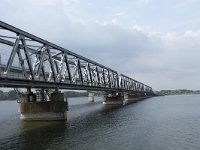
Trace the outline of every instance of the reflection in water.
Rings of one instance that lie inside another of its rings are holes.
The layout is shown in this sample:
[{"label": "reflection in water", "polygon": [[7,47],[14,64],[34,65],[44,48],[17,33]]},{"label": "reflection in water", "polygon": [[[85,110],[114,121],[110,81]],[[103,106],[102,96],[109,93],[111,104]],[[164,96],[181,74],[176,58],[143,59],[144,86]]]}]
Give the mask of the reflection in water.
[{"label": "reflection in water", "polygon": [[120,108],[125,107],[122,105],[103,105],[102,110],[103,112],[107,112]]},{"label": "reflection in water", "polygon": [[[85,150],[92,149],[108,150],[116,149],[114,150],[128,149],[140,150],[171,149],[177,150],[190,149],[200,149],[199,138],[200,130],[199,128],[200,122],[199,118],[200,114],[200,106],[199,95],[195,96],[176,96],[156,97],[133,104],[125,106],[105,106],[99,101],[95,103],[87,103],[87,99],[85,99],[85,103],[71,105],[68,116],[68,121],[65,122],[61,121],[46,121],[42,122],[32,121],[19,121],[17,112],[14,111],[12,107],[10,107],[11,111],[1,112],[0,122],[0,127],[5,130],[0,131],[0,150],[9,149],[19,149],[24,150],[31,149],[35,150],[42,149],[64,149],[76,150],[78,149]],[[0,102],[0,108],[7,105],[12,106],[14,102],[5,102],[4,104]]]},{"label": "reflection in water", "polygon": [[67,130],[66,131],[67,127],[66,122],[59,121],[57,122],[46,122],[28,121],[21,121],[21,131],[19,140],[20,140],[19,144],[19,148],[23,150],[32,149],[46,149],[55,141],[53,140],[58,140],[61,136],[62,138],[64,133],[65,134]]},{"label": "reflection in water", "polygon": [[[60,144],[62,148],[68,148],[73,149],[74,145],[71,141],[78,142],[77,139],[87,140],[83,138],[88,136],[95,137],[94,132],[90,132],[96,129],[104,129],[104,127],[108,128],[111,124],[111,127],[115,125],[121,119],[117,119],[117,116],[113,117],[112,114],[108,115],[117,108],[121,108],[121,106],[104,106],[99,103],[92,103],[86,104],[77,105],[77,107],[72,107],[74,114],[79,114],[76,119],[70,116],[68,122],[58,121],[53,122],[51,121],[37,122],[39,121],[20,121],[20,127],[21,131],[18,146],[22,149],[26,150],[27,149],[38,149],[38,147],[42,149],[57,149]],[[113,119],[105,119],[110,117]]]}]

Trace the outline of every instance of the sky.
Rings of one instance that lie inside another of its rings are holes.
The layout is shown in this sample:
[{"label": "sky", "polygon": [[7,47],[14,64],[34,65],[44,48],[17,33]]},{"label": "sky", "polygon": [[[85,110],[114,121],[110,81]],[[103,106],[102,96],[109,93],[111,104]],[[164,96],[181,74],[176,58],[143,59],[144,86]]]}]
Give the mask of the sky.
[{"label": "sky", "polygon": [[200,0],[124,0],[59,0],[0,0],[0,20],[47,40],[88,58],[129,76],[150,86],[155,90],[170,89],[185,89],[200,90],[200,57],[200,8]]}]

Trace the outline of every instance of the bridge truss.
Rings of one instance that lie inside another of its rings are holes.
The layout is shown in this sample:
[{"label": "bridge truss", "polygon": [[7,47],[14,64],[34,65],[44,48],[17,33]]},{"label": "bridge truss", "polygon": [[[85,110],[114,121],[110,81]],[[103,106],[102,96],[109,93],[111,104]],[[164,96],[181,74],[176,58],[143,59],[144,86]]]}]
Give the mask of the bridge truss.
[{"label": "bridge truss", "polygon": [[79,90],[92,90],[132,92],[133,93],[140,92],[149,94],[153,94],[152,88],[146,85],[131,78],[121,74],[119,76],[118,72],[107,67],[70,51],[33,35],[12,26],[0,21],[0,86],[5,87],[21,87],[44,88],[76,89]]}]

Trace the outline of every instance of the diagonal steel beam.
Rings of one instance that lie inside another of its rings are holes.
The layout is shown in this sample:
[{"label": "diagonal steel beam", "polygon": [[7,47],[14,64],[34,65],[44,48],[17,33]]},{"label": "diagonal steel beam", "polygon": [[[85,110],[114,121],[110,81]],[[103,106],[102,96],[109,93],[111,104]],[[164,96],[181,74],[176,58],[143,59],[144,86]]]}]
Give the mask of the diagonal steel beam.
[{"label": "diagonal steel beam", "polygon": [[[56,82],[56,75],[55,69],[54,65],[55,67],[54,62],[52,56],[49,49],[47,47],[46,50],[48,55],[51,68],[51,71],[53,75],[54,82]],[[49,78],[49,80],[50,80],[50,79]]]},{"label": "diagonal steel beam", "polygon": [[25,55],[27,62],[31,77],[32,80],[34,80],[34,76],[33,67],[29,54],[25,39],[25,37],[23,36],[21,36],[21,40],[23,47]]},{"label": "diagonal steel beam", "polygon": [[5,69],[4,72],[6,75],[8,73],[13,62],[15,56],[18,49],[20,39],[19,35],[18,35],[15,41],[15,43],[13,47],[12,51],[9,58]]}]

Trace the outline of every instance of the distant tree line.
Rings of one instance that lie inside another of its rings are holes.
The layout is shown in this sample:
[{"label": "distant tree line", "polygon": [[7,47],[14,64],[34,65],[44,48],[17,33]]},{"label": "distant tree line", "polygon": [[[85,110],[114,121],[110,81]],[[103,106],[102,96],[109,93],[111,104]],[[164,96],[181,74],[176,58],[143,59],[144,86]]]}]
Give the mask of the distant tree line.
[{"label": "distant tree line", "polygon": [[4,91],[0,90],[0,100],[15,100],[19,98],[18,93],[16,91],[12,90],[7,92],[2,92]]},{"label": "distant tree line", "polygon": [[198,90],[196,91],[184,89],[179,89],[177,90],[166,90],[156,91],[155,94],[159,96],[170,95],[175,95],[190,94],[200,94],[200,91]]}]

